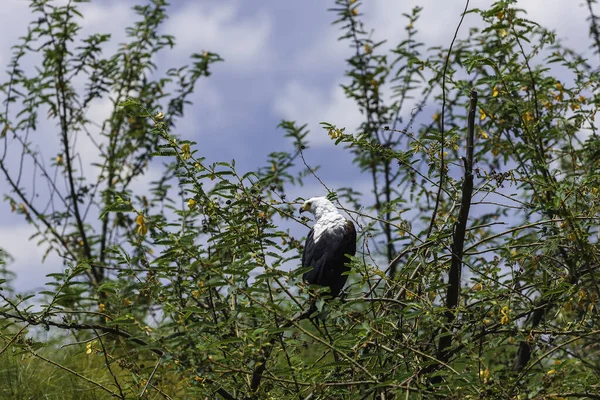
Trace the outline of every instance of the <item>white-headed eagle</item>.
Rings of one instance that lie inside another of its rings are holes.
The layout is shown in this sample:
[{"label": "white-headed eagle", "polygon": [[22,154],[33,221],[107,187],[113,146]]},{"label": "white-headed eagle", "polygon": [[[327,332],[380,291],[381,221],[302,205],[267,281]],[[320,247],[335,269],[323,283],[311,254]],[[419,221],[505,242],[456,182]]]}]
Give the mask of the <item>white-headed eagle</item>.
[{"label": "white-headed eagle", "polygon": [[315,218],[315,222],[307,237],[302,258],[302,267],[313,267],[309,271],[303,274],[303,280],[311,284],[329,287],[331,296],[337,297],[345,284],[348,276],[345,272],[351,270],[347,264],[350,260],[348,256],[354,256],[356,251],[356,232],[353,222],[341,215],[331,201],[324,197],[313,197],[304,202],[299,213],[306,211],[312,213]]}]

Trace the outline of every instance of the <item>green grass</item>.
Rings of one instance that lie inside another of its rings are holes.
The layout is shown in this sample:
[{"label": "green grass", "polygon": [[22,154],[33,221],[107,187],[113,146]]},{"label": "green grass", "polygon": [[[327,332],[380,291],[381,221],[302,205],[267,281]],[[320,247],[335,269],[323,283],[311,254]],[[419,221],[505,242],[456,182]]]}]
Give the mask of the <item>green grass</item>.
[{"label": "green grass", "polygon": [[[68,371],[20,349],[8,348],[0,357],[0,399],[23,400],[51,399],[78,400],[97,400],[113,398],[110,394],[92,383]],[[51,346],[36,353],[106,387],[111,390],[118,391],[110,374],[104,364],[104,357],[93,353],[88,355],[83,352],[66,348],[60,349]],[[113,371],[120,375],[119,380],[131,382],[130,374],[114,364]]]}]

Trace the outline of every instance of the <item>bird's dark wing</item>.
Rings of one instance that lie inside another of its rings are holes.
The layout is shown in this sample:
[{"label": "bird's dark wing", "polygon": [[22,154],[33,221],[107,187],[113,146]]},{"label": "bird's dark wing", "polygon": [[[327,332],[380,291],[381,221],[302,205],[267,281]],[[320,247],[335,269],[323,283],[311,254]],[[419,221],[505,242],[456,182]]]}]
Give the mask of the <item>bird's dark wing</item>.
[{"label": "bird's dark wing", "polygon": [[305,247],[302,259],[302,267],[312,266],[313,267],[309,272],[304,273],[303,278],[307,283],[324,286],[328,286],[333,297],[337,296],[343,287],[347,279],[347,275],[343,274],[350,269],[345,264],[349,261],[345,254],[354,255],[356,251],[356,232],[353,223],[347,220],[343,232],[327,231],[323,232],[321,237],[315,244],[314,237],[314,231],[312,228],[305,242]]}]

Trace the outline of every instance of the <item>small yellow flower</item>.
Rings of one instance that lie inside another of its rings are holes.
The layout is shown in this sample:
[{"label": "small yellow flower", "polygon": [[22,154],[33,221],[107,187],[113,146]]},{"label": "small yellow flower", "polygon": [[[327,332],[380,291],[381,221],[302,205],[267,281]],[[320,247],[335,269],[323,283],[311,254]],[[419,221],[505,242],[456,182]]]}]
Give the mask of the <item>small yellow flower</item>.
[{"label": "small yellow flower", "polygon": [[550,369],[547,373],[547,375],[551,375],[557,372],[556,371],[555,369]]},{"label": "small yellow flower", "polygon": [[58,154],[56,158],[55,161],[56,159],[56,164],[59,165],[63,165],[63,157],[60,153],[59,156]]},{"label": "small yellow flower", "polygon": [[207,58],[209,55],[210,54],[206,51],[204,51],[203,50],[202,55],[203,58]]},{"label": "small yellow flower", "polygon": [[530,122],[534,120],[534,116],[530,113],[532,112],[527,111],[523,116],[523,120],[526,122]]},{"label": "small yellow flower", "polygon": [[510,322],[510,318],[509,315],[510,309],[508,306],[504,306],[501,310],[502,317],[500,321],[501,324],[504,325],[508,324]]},{"label": "small yellow flower", "polygon": [[474,285],[473,288],[474,291],[480,291],[484,288],[483,287],[481,283],[478,283]]},{"label": "small yellow flower", "polygon": [[352,15],[355,16],[359,15],[358,14],[358,11],[355,7],[352,11]]},{"label": "small yellow flower", "polygon": [[331,139],[336,139],[342,136],[342,134],[343,134],[341,130],[336,128],[331,128],[328,132],[329,135]]},{"label": "small yellow flower", "polygon": [[479,134],[481,138],[486,139],[490,138],[489,137],[489,135],[483,130],[479,130]]},{"label": "small yellow flower", "polygon": [[365,53],[367,54],[371,54],[372,50],[371,46],[369,44],[365,44],[364,47]]},{"label": "small yellow flower", "polygon": [[579,104],[573,103],[570,106],[571,110],[574,111],[581,108],[581,106]]},{"label": "small yellow flower", "polygon": [[132,301],[127,298],[123,299],[123,304],[126,306],[130,306],[132,303]]},{"label": "small yellow flower", "polygon": [[487,116],[484,110],[482,109],[479,110],[480,114],[480,119],[481,121],[485,120]]},{"label": "small yellow flower", "polygon": [[562,92],[564,89],[563,85],[558,81],[555,84],[556,88],[560,91]]},{"label": "small yellow flower", "polygon": [[146,235],[148,230],[147,226],[145,222],[144,217],[142,214],[139,214],[136,219],[136,223],[138,226],[137,233],[142,236]]},{"label": "small yellow flower", "polygon": [[193,209],[195,208],[196,204],[197,204],[195,200],[191,198],[191,199],[188,200],[187,203],[188,208]]},{"label": "small yellow flower", "polygon": [[198,299],[200,296],[200,292],[199,290],[195,290],[191,292],[192,297],[195,297],[193,298]]},{"label": "small yellow flower", "polygon": [[440,118],[440,113],[435,113],[432,118],[435,122],[438,122]]},{"label": "small yellow flower", "polygon": [[164,113],[160,112],[159,111],[156,115],[155,113],[154,119],[157,121],[162,121],[165,117]]},{"label": "small yellow flower", "polygon": [[497,97],[499,95],[499,91],[498,86],[494,86],[492,94],[493,97]]},{"label": "small yellow flower", "polygon": [[508,35],[508,31],[505,29],[500,29],[500,36],[502,37],[506,37]]},{"label": "small yellow flower", "polygon": [[486,370],[481,370],[479,373],[480,378],[485,382],[483,383],[487,383],[488,379],[489,379],[490,373],[489,369],[484,369]]},{"label": "small yellow flower", "polygon": [[181,146],[181,152],[182,152],[181,156],[183,160],[187,160],[191,158],[191,152],[190,145],[186,143]]},{"label": "small yellow flower", "polygon": [[105,304],[101,303],[98,306],[98,310],[101,314],[102,313],[105,311]]},{"label": "small yellow flower", "polygon": [[91,354],[92,352],[92,342],[88,342],[86,345],[86,354]]},{"label": "small yellow flower", "polygon": [[500,11],[496,13],[496,18],[497,16],[498,20],[500,20],[504,19],[504,11]]}]

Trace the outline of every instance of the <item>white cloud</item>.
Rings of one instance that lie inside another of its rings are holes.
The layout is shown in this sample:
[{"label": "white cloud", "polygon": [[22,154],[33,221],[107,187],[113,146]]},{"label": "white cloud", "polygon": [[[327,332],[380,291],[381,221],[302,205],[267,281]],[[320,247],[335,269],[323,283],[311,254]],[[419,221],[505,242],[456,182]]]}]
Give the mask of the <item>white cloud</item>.
[{"label": "white cloud", "polygon": [[301,124],[307,123],[310,130],[309,140],[311,145],[321,145],[332,142],[327,133],[318,123],[327,122],[334,124],[339,128],[347,127],[346,133],[353,133],[363,119],[355,103],[351,100],[345,97],[343,90],[337,83],[324,92],[321,88],[293,80],[287,84],[275,99],[274,109],[283,119],[294,120]]},{"label": "white cloud", "polygon": [[0,242],[5,250],[13,257],[14,262],[8,264],[8,269],[16,273],[18,275],[12,285],[20,291],[29,291],[39,287],[49,280],[46,276],[47,274],[60,271],[62,267],[62,262],[56,254],[51,252],[43,264],[42,259],[46,251],[47,246],[36,246],[39,239],[29,240],[30,236],[36,232],[33,226],[25,223],[16,225],[6,226],[0,226]]},{"label": "white cloud", "polygon": [[270,17],[266,12],[261,12],[248,16],[239,16],[239,3],[235,1],[219,2],[217,6],[211,6],[201,2],[189,2],[179,9],[174,10],[165,26],[165,32],[176,37],[178,51],[186,54],[199,53],[205,50],[215,52],[225,59],[225,68],[232,68],[242,71],[248,71],[256,69],[264,69],[269,65],[270,59],[268,48],[268,39],[271,34],[272,26]]}]

